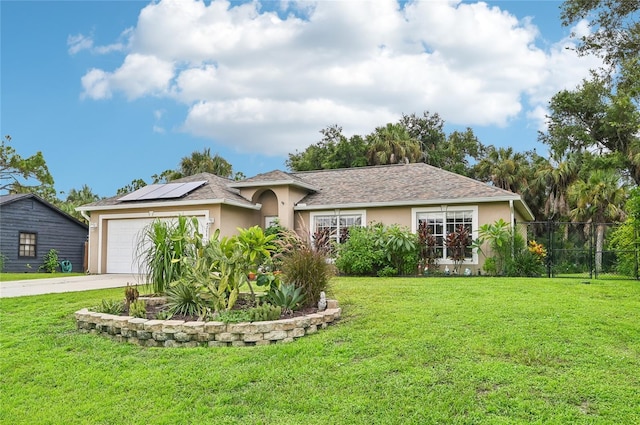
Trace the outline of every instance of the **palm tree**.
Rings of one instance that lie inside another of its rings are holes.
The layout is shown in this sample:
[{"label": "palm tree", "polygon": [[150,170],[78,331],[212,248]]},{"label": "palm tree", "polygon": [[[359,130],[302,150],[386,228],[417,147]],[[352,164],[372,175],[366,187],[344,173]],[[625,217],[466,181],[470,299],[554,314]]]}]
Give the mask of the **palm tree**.
[{"label": "palm tree", "polygon": [[583,161],[579,153],[569,153],[566,157],[558,162],[554,163],[550,161],[544,166],[540,167],[536,172],[536,179],[547,188],[548,195],[544,205],[544,213],[548,218],[568,217],[570,208],[567,193],[570,186],[578,179],[578,175]]},{"label": "palm tree", "polygon": [[419,160],[422,154],[419,141],[411,136],[403,125],[389,123],[384,127],[379,127],[371,134],[367,136],[367,141],[369,146],[367,150],[367,159],[369,165],[378,165],[393,164],[401,162],[415,162]]},{"label": "palm tree", "polygon": [[521,153],[515,153],[512,147],[504,148],[497,148],[490,146],[487,150],[487,155],[479,161],[476,167],[476,175],[478,179],[490,182],[497,187],[517,193],[523,180],[523,172],[527,164],[525,156]]},{"label": "palm tree", "polygon": [[570,212],[570,217],[575,221],[584,221],[590,226],[596,225],[596,248],[595,267],[597,273],[602,270],[602,252],[604,245],[604,236],[606,224],[624,219],[625,214],[623,208],[626,197],[626,189],[621,183],[621,179],[618,173],[609,169],[599,169],[592,172],[586,180],[578,179],[569,189],[569,196],[575,207]]},{"label": "palm tree", "polygon": [[220,176],[230,178],[233,174],[232,165],[216,153],[214,156],[211,156],[210,148],[206,148],[202,152],[194,151],[190,157],[183,157],[180,163],[179,173],[183,176],[189,176],[204,172],[211,173]]},{"label": "palm tree", "polygon": [[100,196],[92,192],[92,190],[88,185],[84,184],[79,190],[74,188],[71,189],[67,195],[66,200],[56,205],[61,209],[61,210],[76,218],[81,221],[86,222],[86,220],[79,212],[75,211],[77,207],[97,201],[101,199]]}]

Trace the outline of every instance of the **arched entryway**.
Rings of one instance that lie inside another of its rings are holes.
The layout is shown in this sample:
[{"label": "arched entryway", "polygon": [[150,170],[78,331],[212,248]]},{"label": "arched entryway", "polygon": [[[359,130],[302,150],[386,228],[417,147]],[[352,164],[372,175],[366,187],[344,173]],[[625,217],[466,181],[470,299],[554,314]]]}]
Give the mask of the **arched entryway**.
[{"label": "arched entryway", "polygon": [[261,227],[266,228],[270,226],[277,219],[279,214],[278,211],[278,199],[275,193],[269,189],[264,190],[264,191],[256,193],[253,198],[253,203],[258,203],[262,205],[262,207],[260,211],[261,219],[260,223]]}]

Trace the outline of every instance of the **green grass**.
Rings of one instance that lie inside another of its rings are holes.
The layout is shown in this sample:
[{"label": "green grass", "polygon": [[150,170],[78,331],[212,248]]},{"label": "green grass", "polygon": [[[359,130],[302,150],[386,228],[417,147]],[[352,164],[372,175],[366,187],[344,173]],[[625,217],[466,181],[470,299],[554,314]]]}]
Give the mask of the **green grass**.
[{"label": "green grass", "polygon": [[102,298],[122,297],[122,289],[0,299],[0,424],[202,424],[477,424],[625,424],[640,423],[640,286],[639,282],[597,280],[588,285],[572,279],[409,278],[401,279],[338,278],[333,280],[333,293],[343,306],[343,319],[328,329],[286,345],[259,347],[199,348],[144,348],[116,343],[103,337],[75,332],[74,310],[98,304]]},{"label": "green grass", "polygon": [[81,276],[85,275],[82,273],[0,273],[0,282],[20,280],[44,279],[60,277]]}]

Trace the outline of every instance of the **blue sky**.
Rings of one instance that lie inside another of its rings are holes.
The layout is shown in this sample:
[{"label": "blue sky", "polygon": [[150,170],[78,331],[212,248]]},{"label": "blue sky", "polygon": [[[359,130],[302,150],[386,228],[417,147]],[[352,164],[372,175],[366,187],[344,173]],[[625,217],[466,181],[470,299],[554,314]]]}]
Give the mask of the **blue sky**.
[{"label": "blue sky", "polygon": [[[448,1],[397,2],[390,1],[270,2],[193,2],[186,0],[148,2],[136,1],[1,1],[1,135],[12,135],[14,148],[24,157],[41,150],[56,182],[56,190],[66,192],[87,183],[100,196],[110,196],[134,179],[150,180],[150,176],[178,166],[180,158],[209,147],[247,176],[285,167],[286,155],[320,140],[319,130],[335,123],[343,127],[345,135],[370,133],[374,128],[396,120],[404,113],[438,112],[447,124],[447,131],[471,127],[484,145],[513,146],[516,150],[545,149],[537,141],[549,97],[562,88],[574,88],[598,60],[578,57],[571,51],[570,29],[560,26],[558,1],[490,1],[485,3]],[[587,30],[583,23],[574,28],[579,34]]]}]

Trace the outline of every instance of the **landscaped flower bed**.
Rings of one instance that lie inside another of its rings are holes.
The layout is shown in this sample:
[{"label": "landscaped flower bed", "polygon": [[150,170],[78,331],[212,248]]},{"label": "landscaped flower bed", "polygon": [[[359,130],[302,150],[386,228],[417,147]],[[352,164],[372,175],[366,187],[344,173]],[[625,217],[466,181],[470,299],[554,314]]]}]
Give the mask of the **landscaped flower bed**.
[{"label": "landscaped flower bed", "polygon": [[85,308],[75,313],[78,331],[107,336],[119,342],[126,342],[151,347],[245,346],[292,342],[296,338],[315,333],[340,318],[341,311],[336,300],[327,300],[327,309],[316,313],[280,320],[256,322],[230,323],[210,321],[155,320],[93,312]]}]

